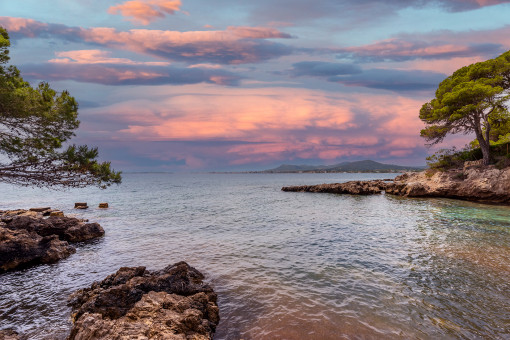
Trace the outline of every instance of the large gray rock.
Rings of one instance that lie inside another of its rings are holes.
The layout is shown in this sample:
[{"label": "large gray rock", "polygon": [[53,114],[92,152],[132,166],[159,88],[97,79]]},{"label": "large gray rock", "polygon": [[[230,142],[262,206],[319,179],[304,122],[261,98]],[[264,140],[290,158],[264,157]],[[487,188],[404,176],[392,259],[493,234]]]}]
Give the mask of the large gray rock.
[{"label": "large gray rock", "polygon": [[69,304],[73,310],[72,316],[74,323],[68,340],[101,339],[205,339],[211,339],[219,320],[219,310],[216,302],[217,297],[212,288],[203,282],[203,275],[185,262],[180,262],[159,271],[149,271],[142,267],[124,267],[100,282],[95,282],[91,287],[77,291],[70,297]]}]

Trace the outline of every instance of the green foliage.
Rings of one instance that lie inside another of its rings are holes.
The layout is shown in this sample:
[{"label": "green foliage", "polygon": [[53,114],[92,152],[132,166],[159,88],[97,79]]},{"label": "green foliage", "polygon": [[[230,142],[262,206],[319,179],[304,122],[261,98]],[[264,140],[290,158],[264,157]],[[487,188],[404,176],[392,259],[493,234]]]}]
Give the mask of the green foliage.
[{"label": "green foliage", "polygon": [[74,131],[79,127],[78,114],[78,105],[75,99],[66,91],[59,93],[52,89],[48,83],[42,82],[37,87],[33,87],[21,77],[19,70],[13,66],[4,66],[9,60],[9,37],[6,30],[0,27],[0,181],[23,185],[67,187],[83,187],[89,185],[96,185],[103,188],[121,181],[120,173],[110,169],[110,162],[99,163],[97,149],[74,145],[62,150],[65,143],[74,136]]},{"label": "green foliage", "polygon": [[431,156],[427,157],[427,163],[430,169],[434,169],[442,171],[447,170],[453,168],[458,168],[462,167],[465,161],[473,161],[478,160],[482,158],[482,154],[480,148],[472,149],[470,147],[466,147],[461,150],[457,150],[455,147],[450,149],[441,149]]},{"label": "green foliage", "polygon": [[[450,149],[442,149],[431,156],[427,157],[427,162],[429,169],[443,171],[450,169],[463,167],[465,161],[475,161],[483,159],[483,154],[480,147],[475,147],[467,146],[459,151],[455,147]],[[510,160],[510,142],[501,141],[490,145],[490,151],[494,158],[498,161],[496,164],[499,168],[510,166],[510,163],[506,160]]]},{"label": "green foliage", "polygon": [[421,107],[419,118],[426,123],[426,127],[421,131],[421,135],[431,144],[441,143],[448,134],[463,133],[475,133],[479,145],[483,154],[484,163],[488,164],[490,157],[490,146],[491,133],[499,133],[498,129],[505,131],[510,123],[510,114],[507,106],[510,99],[510,50],[497,58],[463,67],[439,84],[435,98]]}]

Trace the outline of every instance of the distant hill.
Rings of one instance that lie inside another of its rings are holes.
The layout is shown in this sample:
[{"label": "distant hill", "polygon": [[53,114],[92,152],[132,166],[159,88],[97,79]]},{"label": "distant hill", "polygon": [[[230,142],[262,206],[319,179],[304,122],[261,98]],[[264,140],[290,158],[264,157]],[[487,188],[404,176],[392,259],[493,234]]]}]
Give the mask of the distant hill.
[{"label": "distant hill", "polygon": [[370,160],[361,160],[363,161],[345,162],[329,166],[321,165],[314,166],[312,165],[289,165],[285,164],[273,169],[266,170],[262,172],[277,173],[311,172],[391,172],[414,171],[420,171],[424,169],[424,167],[414,167],[385,164]]}]

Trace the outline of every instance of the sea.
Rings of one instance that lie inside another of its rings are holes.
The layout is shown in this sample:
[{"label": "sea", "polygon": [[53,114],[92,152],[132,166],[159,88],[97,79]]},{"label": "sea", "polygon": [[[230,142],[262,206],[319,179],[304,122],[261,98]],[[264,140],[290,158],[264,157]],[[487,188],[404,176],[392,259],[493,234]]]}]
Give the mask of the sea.
[{"label": "sea", "polygon": [[[66,306],[67,297],[77,289],[84,288],[125,266],[145,266],[149,269],[160,269],[179,261],[185,261],[203,273],[217,293],[221,320],[214,339],[510,339],[510,207],[480,204],[456,200],[404,198],[384,194],[367,196],[282,192],[282,186],[393,178],[397,174],[268,174],[264,173],[226,174],[124,173],[122,184],[105,190],[90,188],[59,191],[0,185],[0,209],[10,209],[49,206],[102,225],[106,233],[101,239],[76,245],[77,253],[55,264],[38,266],[0,275],[0,329],[12,328],[32,339],[65,339],[71,327],[70,308]],[[88,202],[88,210],[74,210],[74,202]],[[109,202],[109,209],[97,209],[99,202]]]}]

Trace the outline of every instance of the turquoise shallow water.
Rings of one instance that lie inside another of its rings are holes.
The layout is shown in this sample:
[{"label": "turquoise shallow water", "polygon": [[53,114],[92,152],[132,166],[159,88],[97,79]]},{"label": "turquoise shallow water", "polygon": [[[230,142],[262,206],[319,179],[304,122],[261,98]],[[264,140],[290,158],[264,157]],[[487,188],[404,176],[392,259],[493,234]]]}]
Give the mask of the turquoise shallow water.
[{"label": "turquoise shallow water", "polygon": [[[363,196],[280,192],[281,186],[339,182],[356,179],[388,178],[395,176],[387,174],[125,174],[123,185],[103,191],[92,188],[60,192],[0,185],[0,209],[52,206],[102,224],[106,232],[105,238],[78,246],[76,254],[58,263],[0,275],[0,328],[12,327],[29,335],[31,339],[63,339],[70,328],[69,311],[64,302],[70,293],[114,272],[120,267],[144,265],[151,269],[158,269],[183,259],[203,272],[218,292],[221,320],[215,339],[340,339],[361,338],[384,339],[402,338],[431,339],[510,339],[510,208],[443,199],[408,199],[386,195]],[[92,208],[85,211],[73,211],[73,203],[87,201]],[[108,210],[93,208],[103,201],[111,203]]]}]

